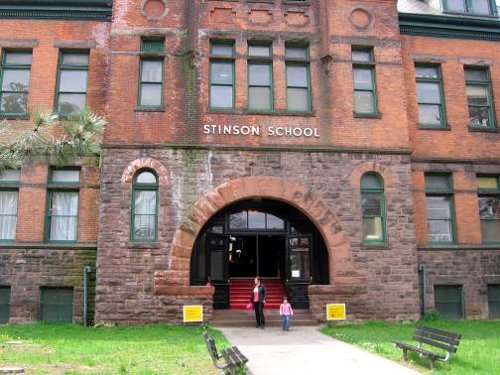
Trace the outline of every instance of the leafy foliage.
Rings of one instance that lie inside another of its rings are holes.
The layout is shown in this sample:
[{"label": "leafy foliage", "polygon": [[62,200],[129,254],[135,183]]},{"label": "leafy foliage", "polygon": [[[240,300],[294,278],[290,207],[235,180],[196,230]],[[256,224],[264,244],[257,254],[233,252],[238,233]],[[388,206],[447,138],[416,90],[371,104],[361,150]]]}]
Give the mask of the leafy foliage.
[{"label": "leafy foliage", "polygon": [[22,164],[31,162],[50,163],[60,166],[66,165],[78,157],[95,156],[100,155],[102,133],[107,123],[105,118],[90,111],[85,111],[76,116],[69,119],[59,119],[57,114],[45,111],[37,111],[32,114],[33,126],[29,131],[19,134],[15,134],[14,125],[6,123],[1,124],[0,134],[9,140],[0,143],[0,174],[9,169],[19,169]]}]

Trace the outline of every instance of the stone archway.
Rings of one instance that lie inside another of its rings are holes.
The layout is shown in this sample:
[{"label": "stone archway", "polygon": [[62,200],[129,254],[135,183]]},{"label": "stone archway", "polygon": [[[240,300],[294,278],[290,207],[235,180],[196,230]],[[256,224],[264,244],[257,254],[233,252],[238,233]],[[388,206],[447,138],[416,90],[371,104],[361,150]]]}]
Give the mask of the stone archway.
[{"label": "stone archway", "polygon": [[312,286],[312,294],[316,293],[320,295],[339,291],[344,294],[356,293],[363,289],[364,277],[355,267],[353,262],[350,244],[334,212],[330,209],[327,201],[308,187],[282,178],[261,176],[251,176],[232,180],[220,185],[199,199],[194,205],[175,234],[171,248],[170,256],[169,269],[156,271],[154,283],[156,295],[206,295],[213,292],[212,287],[189,286],[190,274],[190,260],[193,247],[197,236],[205,223],[215,214],[227,206],[238,201],[257,197],[278,200],[293,206],[307,216],[323,236],[328,252],[329,265],[330,285],[318,286]]}]

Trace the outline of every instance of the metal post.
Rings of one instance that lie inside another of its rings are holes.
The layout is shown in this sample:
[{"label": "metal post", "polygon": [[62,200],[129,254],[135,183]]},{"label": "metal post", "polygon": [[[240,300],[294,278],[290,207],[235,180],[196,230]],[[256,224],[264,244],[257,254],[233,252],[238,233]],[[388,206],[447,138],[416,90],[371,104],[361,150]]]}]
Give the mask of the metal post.
[{"label": "metal post", "polygon": [[85,266],[83,269],[83,293],[84,291],[83,300],[83,321],[85,326],[89,325],[88,324],[88,281],[89,275],[91,271],[92,270],[90,266]]},{"label": "metal post", "polygon": [[427,308],[426,300],[427,288],[427,281],[426,268],[425,264],[419,264],[418,267],[418,271],[422,273],[422,300],[421,307],[422,311],[421,313],[422,317],[426,312]]}]

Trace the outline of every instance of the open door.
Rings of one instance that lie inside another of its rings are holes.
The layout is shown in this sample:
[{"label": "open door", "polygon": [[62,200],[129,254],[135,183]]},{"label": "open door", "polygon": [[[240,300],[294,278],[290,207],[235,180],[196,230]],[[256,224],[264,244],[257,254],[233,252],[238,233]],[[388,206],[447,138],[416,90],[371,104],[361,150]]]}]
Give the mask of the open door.
[{"label": "open door", "polygon": [[229,309],[229,285],[228,280],[229,280],[228,257],[228,236],[223,234],[209,233],[207,236],[207,248],[210,255],[209,272],[209,279],[215,289],[215,292],[213,300],[214,304],[214,308],[223,309]]},{"label": "open door", "polygon": [[306,309],[309,308],[308,291],[308,286],[311,282],[311,263],[312,234],[303,234],[301,235],[293,235],[287,237],[287,286],[286,284],[287,294],[293,307]]}]

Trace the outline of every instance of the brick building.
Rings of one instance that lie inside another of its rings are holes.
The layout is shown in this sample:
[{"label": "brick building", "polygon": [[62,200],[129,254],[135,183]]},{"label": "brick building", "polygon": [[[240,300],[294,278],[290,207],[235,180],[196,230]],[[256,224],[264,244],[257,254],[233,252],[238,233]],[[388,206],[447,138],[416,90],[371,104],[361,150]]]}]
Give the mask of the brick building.
[{"label": "brick building", "polygon": [[28,108],[47,107],[69,116],[87,106],[108,118],[100,161],[82,159],[63,169],[48,165],[31,165],[4,174],[0,183],[0,316],[2,321],[89,320],[125,323],[181,321],[183,304],[203,304],[206,319],[210,320],[215,310],[240,308],[238,286],[257,275],[287,294],[296,308],[308,309],[317,320],[324,319],[325,303],[346,303],[349,319],[417,319],[422,312],[436,309],[447,316],[486,319],[500,316],[500,150],[495,108],[500,108],[500,23],[494,3],[489,0],[458,1],[252,0],[78,0],[0,1],[2,67],[1,115],[22,130],[29,127]]}]

